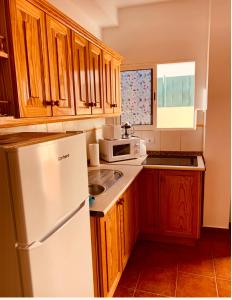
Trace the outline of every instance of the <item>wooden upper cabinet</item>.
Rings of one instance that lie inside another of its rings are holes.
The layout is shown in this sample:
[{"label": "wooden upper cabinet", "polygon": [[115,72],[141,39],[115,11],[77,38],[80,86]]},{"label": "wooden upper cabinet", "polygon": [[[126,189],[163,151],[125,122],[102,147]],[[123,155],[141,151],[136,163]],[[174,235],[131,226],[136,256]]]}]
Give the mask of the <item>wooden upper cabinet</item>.
[{"label": "wooden upper cabinet", "polygon": [[200,220],[201,187],[201,172],[193,171],[180,171],[160,170],[159,183],[159,197],[161,233],[165,235],[178,237],[179,236],[189,238],[199,238]]},{"label": "wooden upper cabinet", "polygon": [[100,48],[95,45],[91,43],[89,43],[89,50],[90,70],[90,90],[91,96],[92,114],[98,114],[103,113],[103,86],[102,81],[103,77],[102,66],[102,52],[101,48]]},{"label": "wooden upper cabinet", "polygon": [[90,97],[90,93],[89,70],[89,53],[88,40],[82,37],[73,31],[72,36],[72,41],[73,61],[74,83],[74,88],[76,104],[76,111],[77,115],[87,114],[91,114]]},{"label": "wooden upper cabinet", "polygon": [[120,67],[121,61],[119,60],[113,59],[112,70],[112,99],[114,108],[113,112],[116,113],[120,113],[121,111],[121,95],[120,76]]},{"label": "wooden upper cabinet", "polygon": [[113,113],[114,108],[113,107],[113,103],[112,76],[112,61],[113,59],[111,55],[106,52],[103,52],[103,81],[104,101],[104,113]]},{"label": "wooden upper cabinet", "polygon": [[39,9],[32,5],[28,2],[23,0],[18,0],[15,2],[10,0],[10,8],[12,27],[13,41],[15,60],[19,104],[20,116],[22,117],[26,117],[51,116],[51,107],[46,105],[46,101],[50,101],[50,88],[47,51],[45,21],[45,14]]},{"label": "wooden upper cabinet", "polygon": [[70,29],[56,20],[49,16],[46,16],[47,32],[48,49],[49,59],[50,73],[51,89],[51,103],[53,111],[53,115],[74,115],[75,111],[73,89],[73,73],[72,66],[71,43],[71,34]]}]

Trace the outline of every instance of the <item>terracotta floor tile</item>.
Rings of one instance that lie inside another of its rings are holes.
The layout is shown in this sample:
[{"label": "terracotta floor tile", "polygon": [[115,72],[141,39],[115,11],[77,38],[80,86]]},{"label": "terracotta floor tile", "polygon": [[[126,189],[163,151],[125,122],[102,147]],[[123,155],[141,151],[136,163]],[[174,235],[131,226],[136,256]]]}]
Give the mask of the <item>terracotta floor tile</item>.
[{"label": "terracotta floor tile", "polygon": [[122,286],[129,288],[135,288],[137,283],[140,272],[139,272],[128,265],[125,269],[120,280],[119,285]]},{"label": "terracotta floor tile", "polygon": [[231,276],[231,259],[228,255],[227,257],[219,257],[214,259],[216,274],[217,277],[220,278],[230,280]]},{"label": "terracotta floor tile", "polygon": [[182,272],[209,276],[214,276],[214,266],[212,257],[207,255],[198,253],[199,252],[194,253],[194,251],[189,251],[191,252],[180,253],[178,266],[178,270]]},{"label": "terracotta floor tile", "polygon": [[156,249],[152,252],[147,254],[147,255],[144,260],[144,267],[149,266],[162,268],[177,267],[178,259],[177,253],[175,251],[159,248],[157,249]]},{"label": "terracotta floor tile", "polygon": [[134,293],[134,289],[129,289],[124,287],[118,286],[114,294],[114,297],[133,297]]},{"label": "terracotta floor tile", "polygon": [[151,298],[156,297],[165,297],[160,295],[159,295],[149,292],[138,290],[136,290],[134,296],[135,297],[141,297],[145,298],[147,297]]},{"label": "terracotta floor tile", "polygon": [[217,279],[217,283],[218,293],[219,297],[231,297],[231,282],[227,280],[219,279]]},{"label": "terracotta floor tile", "polygon": [[231,249],[230,240],[226,240],[222,239],[221,241],[214,241],[212,249],[213,256],[215,257],[219,257],[230,256],[231,252]]},{"label": "terracotta floor tile", "polygon": [[177,285],[176,296],[179,297],[217,297],[215,278],[213,278],[202,276],[191,274],[180,273],[178,274]]},{"label": "terracotta floor tile", "polygon": [[156,268],[150,268],[152,269],[147,269],[145,270],[141,273],[137,287],[138,290],[141,290],[163,295],[170,296],[174,296],[175,294],[175,290],[177,271],[172,270],[168,269]]}]

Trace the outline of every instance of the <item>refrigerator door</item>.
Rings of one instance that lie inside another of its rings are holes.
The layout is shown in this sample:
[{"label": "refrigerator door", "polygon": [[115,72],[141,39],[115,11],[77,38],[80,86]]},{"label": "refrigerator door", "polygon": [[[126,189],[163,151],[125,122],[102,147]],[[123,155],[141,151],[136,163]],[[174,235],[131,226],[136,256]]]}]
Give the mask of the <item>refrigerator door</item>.
[{"label": "refrigerator door", "polygon": [[18,250],[22,271],[22,276],[24,296],[45,297],[94,297],[91,246],[89,207],[87,199],[84,206],[78,211],[64,224],[52,234],[44,239],[38,246],[32,246],[25,250]]},{"label": "refrigerator door", "polygon": [[88,197],[88,186],[87,163],[85,134],[80,134],[46,142],[20,147],[13,151],[8,152],[8,159],[10,172],[12,193],[18,243],[22,245],[28,245],[39,239],[46,234],[71,212],[80,205],[81,202]]}]

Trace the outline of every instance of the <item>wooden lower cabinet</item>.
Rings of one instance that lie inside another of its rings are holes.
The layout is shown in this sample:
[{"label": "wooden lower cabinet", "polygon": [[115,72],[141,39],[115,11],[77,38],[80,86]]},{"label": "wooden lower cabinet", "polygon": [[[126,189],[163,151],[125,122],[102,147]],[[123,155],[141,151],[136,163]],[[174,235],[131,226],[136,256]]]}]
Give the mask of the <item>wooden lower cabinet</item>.
[{"label": "wooden lower cabinet", "polygon": [[140,179],[140,216],[141,236],[147,239],[151,239],[170,242],[183,243],[192,243],[200,237],[201,215],[201,202],[202,180],[202,171],[186,171],[147,169],[143,169]]},{"label": "wooden lower cabinet", "polygon": [[140,195],[139,200],[139,209],[140,225],[140,229],[141,233],[150,233],[152,234],[158,232],[159,223],[158,212],[159,209],[158,204],[159,203],[158,198],[158,171],[153,169],[143,169],[143,170],[139,178],[139,185],[140,189],[139,191]]},{"label": "wooden lower cabinet", "polygon": [[159,173],[159,184],[160,228],[161,233],[167,236],[171,236],[189,238],[199,238],[200,230],[200,225],[201,217],[200,219],[201,201],[201,172],[191,171],[177,171],[161,170]]},{"label": "wooden lower cabinet", "polygon": [[136,206],[138,202],[134,196],[134,192],[137,187],[137,180],[135,180],[104,217],[91,216],[91,226],[92,248],[93,261],[94,287],[95,297],[112,297],[128,260],[135,243],[137,235],[137,210]]}]

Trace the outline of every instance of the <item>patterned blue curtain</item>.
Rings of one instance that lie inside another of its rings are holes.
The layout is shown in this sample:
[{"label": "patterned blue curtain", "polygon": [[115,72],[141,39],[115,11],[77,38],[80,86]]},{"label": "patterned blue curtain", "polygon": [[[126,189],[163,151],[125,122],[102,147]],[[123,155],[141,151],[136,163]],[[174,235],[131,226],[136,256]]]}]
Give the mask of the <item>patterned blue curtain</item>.
[{"label": "patterned blue curtain", "polygon": [[133,125],[148,125],[152,124],[152,69],[147,69],[143,70],[121,71],[121,86],[122,106],[121,123],[129,122]]}]

